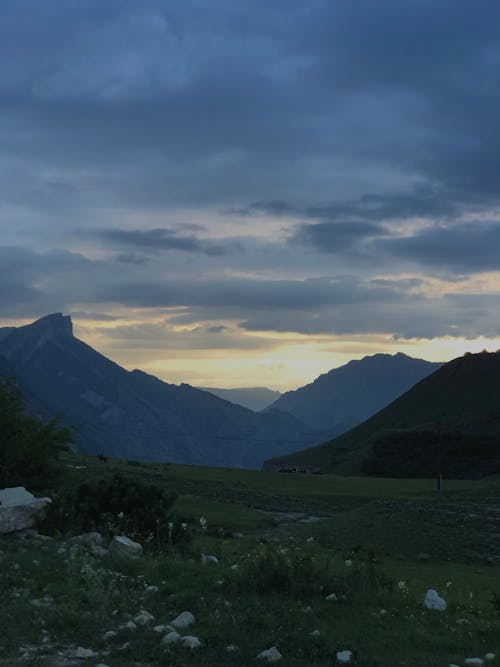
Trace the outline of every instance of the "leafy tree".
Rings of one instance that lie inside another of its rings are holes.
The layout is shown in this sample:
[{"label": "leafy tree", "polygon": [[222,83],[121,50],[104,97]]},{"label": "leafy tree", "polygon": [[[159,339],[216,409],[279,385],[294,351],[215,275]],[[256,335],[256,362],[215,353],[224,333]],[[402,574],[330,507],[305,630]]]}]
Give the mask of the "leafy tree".
[{"label": "leafy tree", "polygon": [[26,414],[22,401],[17,393],[8,382],[0,379],[0,487],[5,487],[21,485],[34,490],[46,487],[54,480],[60,469],[58,461],[60,453],[66,449],[71,439],[71,433],[68,429],[59,427],[54,420],[44,423],[37,419]]}]

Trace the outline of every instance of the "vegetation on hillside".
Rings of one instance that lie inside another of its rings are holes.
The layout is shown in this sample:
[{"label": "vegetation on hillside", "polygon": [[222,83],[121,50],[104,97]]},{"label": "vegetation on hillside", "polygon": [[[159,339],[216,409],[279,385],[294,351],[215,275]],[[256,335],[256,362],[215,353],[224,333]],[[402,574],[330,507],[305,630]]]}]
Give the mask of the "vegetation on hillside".
[{"label": "vegetation on hillside", "polygon": [[68,429],[60,427],[55,420],[45,423],[27,414],[19,396],[10,383],[0,378],[0,487],[16,486],[21,485],[33,490],[48,486],[56,478],[60,468],[58,459],[61,452],[66,450],[71,440],[71,433]]}]

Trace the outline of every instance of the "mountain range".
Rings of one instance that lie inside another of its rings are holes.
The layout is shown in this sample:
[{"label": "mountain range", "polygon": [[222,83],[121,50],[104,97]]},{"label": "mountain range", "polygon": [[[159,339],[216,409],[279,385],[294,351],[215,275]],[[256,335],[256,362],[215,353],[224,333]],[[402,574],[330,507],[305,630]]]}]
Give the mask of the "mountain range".
[{"label": "mountain range", "polygon": [[378,354],[351,361],[345,365],[321,375],[312,383],[293,391],[286,392],[268,408],[272,410],[279,410],[293,415],[307,425],[321,432],[325,439],[339,435],[367,419],[405,392],[418,382],[439,368],[442,364],[413,358],[401,353],[393,355]]},{"label": "mountain range", "polygon": [[288,456],[267,461],[265,467],[270,468],[296,466],[318,466],[324,471],[350,475],[365,474],[388,476],[426,477],[441,474],[446,477],[467,478],[483,477],[500,473],[500,352],[493,353],[483,352],[478,354],[468,354],[449,362],[421,381],[403,395],[363,423],[334,439]]},{"label": "mountain range", "polygon": [[269,406],[273,403],[281,396],[280,392],[271,390],[267,388],[263,387],[227,388],[201,387],[197,388],[211,393],[230,402],[234,403],[255,411],[261,411]]},{"label": "mountain range", "polygon": [[139,370],[128,371],[108,359],[74,336],[70,317],[55,313],[26,326],[0,329],[0,355],[3,359],[4,374],[13,376],[30,410],[44,419],[59,415],[63,423],[76,426],[75,436],[78,450],[87,453],[99,453],[129,459],[240,467],[260,467],[266,457],[296,450],[319,441],[317,434],[291,415],[278,412],[257,413],[185,384],[179,386],[166,383]]}]

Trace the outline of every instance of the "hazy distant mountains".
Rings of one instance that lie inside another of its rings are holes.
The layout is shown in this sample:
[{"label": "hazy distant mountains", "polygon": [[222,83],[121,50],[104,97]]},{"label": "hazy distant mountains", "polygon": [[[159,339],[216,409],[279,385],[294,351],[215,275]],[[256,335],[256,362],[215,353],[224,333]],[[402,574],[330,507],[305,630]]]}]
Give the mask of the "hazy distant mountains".
[{"label": "hazy distant mountains", "polygon": [[332,471],[344,474],[374,474],[386,476],[416,476],[425,477],[436,475],[440,469],[444,477],[473,478],[500,473],[500,353],[468,354],[447,363],[378,413],[357,427],[332,440],[318,446],[269,462],[269,466],[286,464],[319,466],[325,471]]},{"label": "hazy distant mountains", "polygon": [[312,383],[293,391],[285,393],[269,407],[273,410],[279,410],[291,414],[311,427],[321,431],[325,438],[336,436],[360,423],[383,408],[418,382],[439,368],[442,364],[413,358],[400,353],[391,356],[387,354],[378,354],[354,361],[320,376]]},{"label": "hazy distant mountains", "polygon": [[73,336],[71,318],[54,313],[28,326],[0,330],[0,354],[16,378],[20,389],[32,410],[45,417],[60,415],[64,422],[77,425],[78,449],[88,453],[102,452],[111,456],[151,461],[166,461],[199,464],[250,467],[260,467],[265,458],[296,450],[318,441],[317,435],[293,416],[282,413],[256,413],[188,385],[171,385],[141,371],[127,371]]},{"label": "hazy distant mountains", "polygon": [[260,411],[274,403],[282,394],[278,391],[274,391],[264,387],[238,388],[223,388],[201,387],[199,389],[209,392],[219,397],[231,402],[255,411]]}]

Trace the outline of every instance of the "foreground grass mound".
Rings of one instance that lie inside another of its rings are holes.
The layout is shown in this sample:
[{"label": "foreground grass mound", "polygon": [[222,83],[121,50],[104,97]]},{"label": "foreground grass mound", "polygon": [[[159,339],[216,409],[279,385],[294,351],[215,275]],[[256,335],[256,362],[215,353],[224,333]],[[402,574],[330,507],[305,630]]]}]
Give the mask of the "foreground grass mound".
[{"label": "foreground grass mound", "polygon": [[[131,491],[153,486],[175,500],[165,515],[167,533],[179,530],[189,538],[183,542],[144,540],[144,556],[125,560],[105,550],[114,531],[107,533],[105,522],[91,524],[101,531],[103,549],[87,549],[88,539],[75,538],[82,524],[59,529],[49,521],[43,529],[47,537],[3,537],[0,542],[0,622],[2,629],[0,665],[34,664],[40,666],[88,664],[115,667],[238,667],[263,664],[256,656],[273,647],[283,656],[279,664],[295,667],[334,667],[339,651],[351,651],[355,667],[447,667],[451,664],[463,665],[464,658],[498,653],[500,630],[500,546],[496,521],[500,514],[499,482],[453,482],[437,495],[430,480],[342,479],[326,475],[314,480],[274,473],[107,462],[71,455],[65,459],[67,471],[60,495],[82,488],[116,487],[116,476],[130,484]],[[425,608],[423,598],[430,588],[446,600],[445,612]],[[124,520],[118,504],[112,506],[113,522]],[[500,664],[496,658],[487,663],[492,667]],[[75,657],[78,650],[87,660]]]}]

